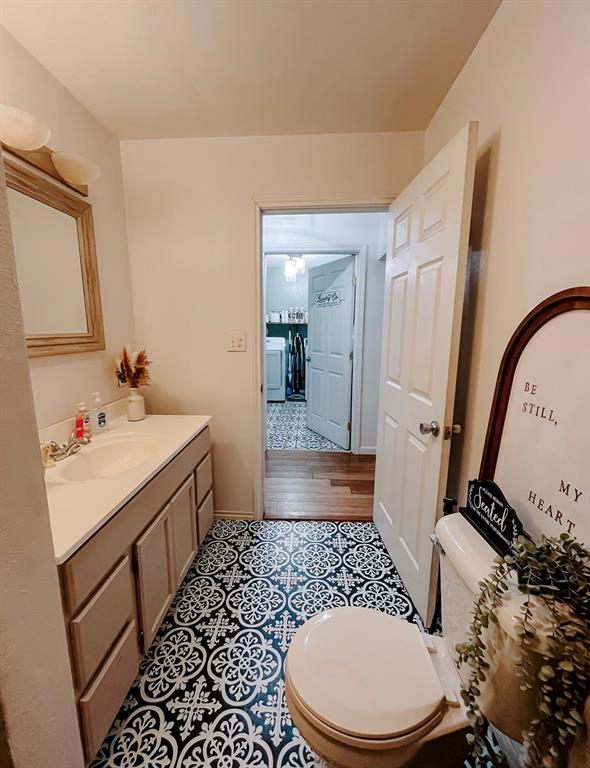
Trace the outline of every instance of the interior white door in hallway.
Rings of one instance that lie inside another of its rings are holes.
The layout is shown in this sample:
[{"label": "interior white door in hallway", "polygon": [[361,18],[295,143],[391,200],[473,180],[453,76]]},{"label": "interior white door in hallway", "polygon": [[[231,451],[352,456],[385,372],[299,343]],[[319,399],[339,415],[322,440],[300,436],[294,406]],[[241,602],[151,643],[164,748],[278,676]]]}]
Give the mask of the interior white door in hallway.
[{"label": "interior white door in hallway", "polygon": [[355,293],[354,280],[355,256],[349,256],[310,269],[308,275],[308,360],[306,385],[307,399],[307,427],[332,441],[347,451],[350,447],[350,430],[354,304]]},{"label": "interior white door in hallway", "polygon": [[477,123],[469,123],[419,174],[390,207],[390,230],[387,256],[380,385],[379,417],[374,510],[374,520],[417,608],[424,620],[429,621],[434,602],[437,563],[429,536],[433,531],[446,488],[456,377],[476,152]]}]

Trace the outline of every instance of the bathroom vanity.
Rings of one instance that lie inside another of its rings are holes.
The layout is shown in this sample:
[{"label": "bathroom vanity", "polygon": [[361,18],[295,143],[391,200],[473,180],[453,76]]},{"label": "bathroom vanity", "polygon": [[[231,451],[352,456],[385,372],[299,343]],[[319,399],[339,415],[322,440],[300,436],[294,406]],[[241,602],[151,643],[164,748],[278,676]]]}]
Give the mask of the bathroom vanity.
[{"label": "bathroom vanity", "polygon": [[47,470],[46,479],[51,521],[80,725],[87,763],[94,758],[136,675],[142,655],[149,648],[173,598],[213,520],[212,466],[208,416],[148,416],[145,421],[129,424],[124,418],[116,420],[107,435],[97,437],[77,454]]}]

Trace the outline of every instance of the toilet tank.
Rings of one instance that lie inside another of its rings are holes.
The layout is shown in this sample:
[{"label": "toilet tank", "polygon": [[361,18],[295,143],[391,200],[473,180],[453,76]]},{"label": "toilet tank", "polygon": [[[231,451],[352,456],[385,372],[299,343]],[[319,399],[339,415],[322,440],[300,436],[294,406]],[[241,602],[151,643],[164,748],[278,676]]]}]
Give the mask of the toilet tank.
[{"label": "toilet tank", "polygon": [[[518,627],[523,603],[527,598],[518,588],[516,575],[507,578],[507,589],[497,610],[498,623],[490,626],[491,635],[486,648],[486,660],[489,666],[484,684],[478,684],[481,692],[478,701],[481,710],[490,724],[515,742],[522,741],[522,733],[536,714],[536,690],[521,691],[521,680],[517,672],[522,664]],[[468,639],[474,601],[480,591],[479,582],[490,574],[495,566],[496,553],[462,515],[456,513],[442,518],[436,525],[435,533],[442,550],[440,558],[442,627],[450,654],[457,661],[456,645]],[[542,602],[532,598],[532,621],[536,625],[537,637],[531,649],[533,654],[529,661],[535,666],[540,667],[544,655],[549,653],[548,639],[552,631],[552,619]],[[462,678],[467,670],[459,667]]]},{"label": "toilet tank", "polygon": [[440,573],[442,628],[450,651],[455,661],[457,657],[455,648],[458,643],[466,642],[471,621],[474,601],[479,592],[479,582],[490,574],[494,566],[494,560],[497,554],[459,512],[441,518],[435,528],[436,537],[442,548],[440,559]]}]

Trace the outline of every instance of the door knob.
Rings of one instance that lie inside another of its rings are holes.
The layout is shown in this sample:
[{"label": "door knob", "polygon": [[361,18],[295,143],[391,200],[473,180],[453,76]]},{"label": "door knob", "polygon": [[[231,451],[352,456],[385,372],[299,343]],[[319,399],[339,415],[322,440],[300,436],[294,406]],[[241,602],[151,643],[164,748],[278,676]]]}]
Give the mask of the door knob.
[{"label": "door knob", "polygon": [[431,434],[434,437],[438,436],[440,432],[440,426],[438,422],[433,420],[429,423],[421,422],[419,426],[420,433],[423,435]]}]

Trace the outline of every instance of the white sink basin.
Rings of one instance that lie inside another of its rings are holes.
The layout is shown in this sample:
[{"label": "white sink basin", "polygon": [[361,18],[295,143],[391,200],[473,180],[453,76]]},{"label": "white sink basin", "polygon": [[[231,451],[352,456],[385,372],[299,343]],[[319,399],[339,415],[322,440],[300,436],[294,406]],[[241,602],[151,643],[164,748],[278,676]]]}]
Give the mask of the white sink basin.
[{"label": "white sink basin", "polygon": [[[209,425],[212,417],[197,415],[147,415],[142,422],[128,422],[125,412],[125,400],[111,406],[109,430],[104,434],[95,436],[89,445],[83,446],[78,453],[45,470],[45,479],[55,557],[57,564],[64,563],[186,446]],[[40,430],[40,440],[63,442],[71,431],[71,420]]]},{"label": "white sink basin", "polygon": [[157,444],[154,436],[145,434],[119,433],[118,435],[101,437],[89,445],[83,447],[74,455],[57,463],[55,467],[49,470],[46,474],[48,480],[59,480],[69,482],[80,482],[112,477],[126,472],[144,463],[155,450]]}]

